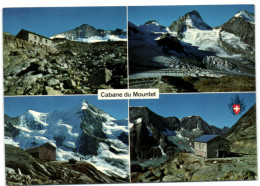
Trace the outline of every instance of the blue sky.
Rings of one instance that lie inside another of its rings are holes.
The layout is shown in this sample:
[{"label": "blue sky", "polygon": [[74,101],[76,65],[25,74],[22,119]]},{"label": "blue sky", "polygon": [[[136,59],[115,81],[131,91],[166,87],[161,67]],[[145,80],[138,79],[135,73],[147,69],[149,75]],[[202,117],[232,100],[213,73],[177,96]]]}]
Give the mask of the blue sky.
[{"label": "blue sky", "polygon": [[218,26],[226,22],[231,18],[238,12],[241,10],[246,10],[254,14],[254,5],[191,5],[189,6],[133,6],[128,7],[128,20],[133,23],[137,25],[143,24],[150,20],[156,20],[162,25],[168,27],[171,23],[184,15],[189,12],[193,10],[197,10],[200,14],[205,23],[212,27]]},{"label": "blue sky", "polygon": [[3,31],[16,35],[22,28],[42,35],[48,37],[53,35],[59,33],[73,29],[83,24],[88,24],[97,28],[108,30],[114,30],[117,28],[126,29],[126,7],[61,7],[57,7],[53,8],[3,8]]},{"label": "blue sky", "polygon": [[[147,106],[151,110],[157,114],[165,117],[174,116],[180,119],[187,116],[198,115],[202,117],[209,125],[213,125],[217,126],[221,128],[225,126],[232,127],[246,111],[252,107],[256,102],[255,93],[220,93],[216,94],[214,93],[208,94],[160,94],[160,99],[156,99],[130,100],[130,106]],[[246,110],[240,115],[232,115],[229,109],[228,105],[232,97],[233,98],[237,95],[239,95],[240,99],[244,99],[244,103],[246,104]]]},{"label": "blue sky", "polygon": [[11,117],[20,116],[28,110],[34,110],[40,112],[46,112],[50,113],[56,110],[67,110],[72,108],[76,106],[83,99],[84,99],[93,105],[107,113],[113,117],[117,119],[123,119],[128,118],[128,100],[98,100],[96,95],[89,95],[87,96],[35,96],[31,97],[27,96],[25,97],[4,97],[4,113]]}]

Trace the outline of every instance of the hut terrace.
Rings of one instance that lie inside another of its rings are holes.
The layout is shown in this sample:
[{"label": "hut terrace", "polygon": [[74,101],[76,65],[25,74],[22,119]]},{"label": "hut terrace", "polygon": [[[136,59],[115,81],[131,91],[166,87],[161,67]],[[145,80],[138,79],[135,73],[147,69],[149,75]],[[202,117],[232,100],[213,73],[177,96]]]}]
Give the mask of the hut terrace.
[{"label": "hut terrace", "polygon": [[51,39],[48,38],[32,32],[22,29],[16,36],[17,38],[25,40],[33,44],[42,46],[46,46],[53,47],[53,43]]},{"label": "hut terrace", "polygon": [[220,136],[216,135],[204,135],[200,137],[196,139],[195,138],[194,145],[195,155],[201,156],[206,158],[223,157],[224,157],[229,154],[229,145],[228,141],[224,138]]},{"label": "hut terrace", "polygon": [[49,143],[46,143],[37,147],[31,148],[26,150],[26,152],[30,154],[35,158],[40,159],[38,160],[51,161],[56,161],[56,147],[53,145]]}]

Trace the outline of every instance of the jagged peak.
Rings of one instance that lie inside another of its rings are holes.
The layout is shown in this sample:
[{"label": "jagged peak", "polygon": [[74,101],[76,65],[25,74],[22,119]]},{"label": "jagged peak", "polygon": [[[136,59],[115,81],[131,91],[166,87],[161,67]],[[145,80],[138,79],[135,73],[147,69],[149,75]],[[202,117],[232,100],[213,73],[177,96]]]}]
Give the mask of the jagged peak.
[{"label": "jagged peak", "polygon": [[94,29],[94,27],[88,24],[83,24],[78,27],[77,28],[89,27],[93,27]]},{"label": "jagged peak", "polygon": [[194,10],[185,14],[186,15],[195,15],[201,18],[201,17],[198,11]]},{"label": "jagged peak", "polygon": [[254,23],[255,22],[255,18],[254,14],[245,10],[243,10],[239,11],[236,15],[235,13],[234,17],[240,17],[250,22]]},{"label": "jagged peak", "polygon": [[172,23],[168,28],[171,32],[183,32],[187,30],[187,29],[191,29],[208,30],[212,30],[212,29],[209,25],[204,22],[198,11],[194,10],[192,11],[187,13],[183,16],[181,17],[177,20]]},{"label": "jagged peak", "polygon": [[155,20],[151,20],[146,22],[145,21],[144,25],[153,24],[159,25],[159,22]]}]

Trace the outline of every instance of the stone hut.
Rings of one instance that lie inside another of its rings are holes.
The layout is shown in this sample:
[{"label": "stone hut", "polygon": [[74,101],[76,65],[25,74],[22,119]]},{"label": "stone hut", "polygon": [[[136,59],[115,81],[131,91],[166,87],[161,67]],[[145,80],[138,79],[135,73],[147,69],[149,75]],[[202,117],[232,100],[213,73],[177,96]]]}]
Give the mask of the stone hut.
[{"label": "stone hut", "polygon": [[22,39],[27,41],[33,44],[43,46],[41,45],[46,46],[53,47],[53,43],[51,39],[48,38],[32,32],[22,29],[16,36],[16,38]]},{"label": "stone hut", "polygon": [[229,142],[224,138],[220,136],[216,135],[204,135],[200,137],[196,139],[195,138],[194,145],[195,155],[201,156],[206,158],[223,157],[227,156],[228,155],[230,151]]},{"label": "stone hut", "polygon": [[53,145],[49,143],[46,143],[37,147],[31,148],[26,150],[26,152],[30,154],[35,158],[40,159],[38,160],[51,161],[56,161],[56,147]]}]

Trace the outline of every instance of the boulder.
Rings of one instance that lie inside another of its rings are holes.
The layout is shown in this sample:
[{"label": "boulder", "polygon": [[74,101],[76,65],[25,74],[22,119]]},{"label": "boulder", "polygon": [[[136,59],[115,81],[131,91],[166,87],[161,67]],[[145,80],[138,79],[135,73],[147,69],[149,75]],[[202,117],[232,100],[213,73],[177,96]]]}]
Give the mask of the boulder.
[{"label": "boulder", "polygon": [[62,95],[62,93],[60,91],[52,89],[54,88],[47,86],[45,88],[45,93],[48,95]]},{"label": "boulder", "polygon": [[112,72],[109,70],[105,68],[101,68],[103,69],[100,69],[92,74],[91,75],[89,78],[90,85],[91,84],[96,85],[106,84],[109,80],[110,81],[112,77]]}]

